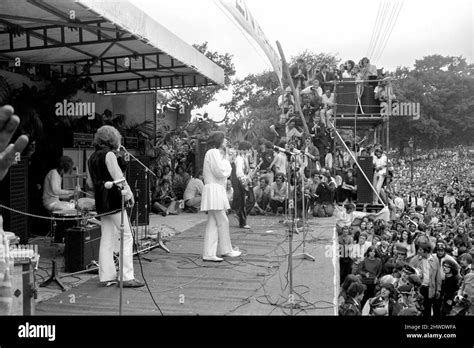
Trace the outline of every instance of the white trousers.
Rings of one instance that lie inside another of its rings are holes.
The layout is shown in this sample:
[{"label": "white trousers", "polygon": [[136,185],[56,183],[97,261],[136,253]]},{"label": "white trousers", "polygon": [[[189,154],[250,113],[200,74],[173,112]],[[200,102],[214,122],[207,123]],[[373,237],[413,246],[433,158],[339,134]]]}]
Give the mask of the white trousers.
[{"label": "white trousers", "polygon": [[225,210],[210,210],[208,213],[208,219],[204,239],[204,246],[203,257],[205,258],[218,256],[215,254],[224,255],[233,251],[229,233],[229,222]]},{"label": "white trousers", "polygon": [[[373,181],[373,185],[376,190],[377,194],[381,195],[380,194],[380,192],[385,179],[385,176],[377,173],[376,171],[374,174]],[[376,194],[374,192],[373,196],[373,200],[374,202],[378,202],[378,199]]]},{"label": "white trousers", "polygon": [[[119,275],[117,275],[113,254],[118,249],[120,238],[121,212],[119,212],[114,214],[102,217],[101,232],[101,237],[99,255],[99,277],[101,282],[119,279]],[[125,281],[134,279],[133,258],[133,239],[127,213],[125,211],[124,218],[124,242],[123,265],[123,280]]]}]

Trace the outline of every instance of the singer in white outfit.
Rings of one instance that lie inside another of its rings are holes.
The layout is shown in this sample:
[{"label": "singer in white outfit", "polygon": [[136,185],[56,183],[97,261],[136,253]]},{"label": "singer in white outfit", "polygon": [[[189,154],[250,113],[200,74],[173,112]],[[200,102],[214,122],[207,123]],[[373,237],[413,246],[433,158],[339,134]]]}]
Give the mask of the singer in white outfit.
[{"label": "singer in white outfit", "polygon": [[217,256],[217,253],[223,256],[233,257],[237,257],[241,255],[240,251],[233,250],[229,233],[229,223],[226,212],[230,207],[226,192],[227,179],[231,173],[231,166],[226,154],[226,147],[227,141],[223,132],[215,132],[210,135],[207,143],[210,148],[207,152],[205,156],[203,167],[204,188],[202,193],[201,210],[208,212],[208,220],[205,233],[204,241],[203,260],[217,262],[223,261],[223,259]]},{"label": "singer in white outfit", "polygon": [[[123,171],[119,164],[116,152],[120,147],[121,135],[114,127],[108,126],[100,127],[94,137],[94,145],[96,150],[88,160],[89,171],[95,194],[96,210],[99,215],[108,214],[101,219],[101,226],[102,230],[99,253],[99,277],[101,286],[108,286],[117,283],[117,273],[114,261],[114,256],[120,236],[122,202],[121,189],[125,189],[125,201],[133,201],[133,195],[129,186],[124,178]],[[145,285],[134,278],[133,257],[133,238],[127,213],[125,210],[124,214],[123,287],[140,287]],[[122,183],[119,184],[110,183],[114,181]]]}]

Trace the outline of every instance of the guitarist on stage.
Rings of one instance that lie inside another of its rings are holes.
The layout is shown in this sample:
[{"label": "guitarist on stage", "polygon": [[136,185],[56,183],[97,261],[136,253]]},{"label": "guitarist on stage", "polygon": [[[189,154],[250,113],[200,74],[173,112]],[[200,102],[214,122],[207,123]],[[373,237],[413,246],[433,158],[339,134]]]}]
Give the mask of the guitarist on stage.
[{"label": "guitarist on stage", "polygon": [[248,175],[250,171],[249,158],[252,153],[252,147],[250,143],[246,141],[239,142],[238,150],[238,154],[232,164],[231,180],[234,192],[232,208],[236,213],[239,223],[240,228],[249,229],[251,228],[247,223],[247,216],[254,205],[255,201],[254,193],[252,187],[252,179]]}]

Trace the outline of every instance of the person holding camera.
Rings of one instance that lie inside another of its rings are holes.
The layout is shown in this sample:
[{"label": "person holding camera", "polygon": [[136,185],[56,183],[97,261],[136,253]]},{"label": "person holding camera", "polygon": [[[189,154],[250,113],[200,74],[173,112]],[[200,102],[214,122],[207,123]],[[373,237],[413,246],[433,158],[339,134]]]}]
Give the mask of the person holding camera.
[{"label": "person holding camera", "polygon": [[283,110],[281,111],[285,114],[289,112],[293,112],[295,104],[295,100],[291,90],[291,87],[287,87],[285,91],[284,95],[280,95],[278,99],[278,106]]}]

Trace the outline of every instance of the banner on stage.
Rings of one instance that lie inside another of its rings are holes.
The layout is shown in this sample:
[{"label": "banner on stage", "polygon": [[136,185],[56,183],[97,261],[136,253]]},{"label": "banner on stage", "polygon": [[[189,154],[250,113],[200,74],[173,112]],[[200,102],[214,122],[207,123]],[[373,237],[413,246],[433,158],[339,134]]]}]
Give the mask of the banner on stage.
[{"label": "banner on stage", "polygon": [[251,14],[243,0],[220,0],[221,4],[229,11],[234,18],[259,45],[265,53],[272,65],[279,79],[280,85],[282,85],[282,78],[283,74],[281,61],[278,54],[271,45],[260,27]]}]

